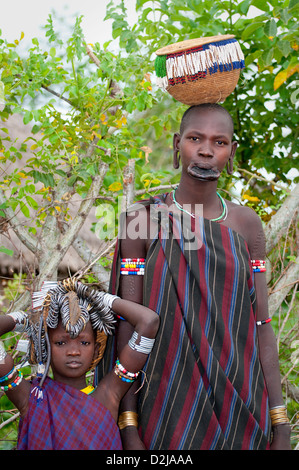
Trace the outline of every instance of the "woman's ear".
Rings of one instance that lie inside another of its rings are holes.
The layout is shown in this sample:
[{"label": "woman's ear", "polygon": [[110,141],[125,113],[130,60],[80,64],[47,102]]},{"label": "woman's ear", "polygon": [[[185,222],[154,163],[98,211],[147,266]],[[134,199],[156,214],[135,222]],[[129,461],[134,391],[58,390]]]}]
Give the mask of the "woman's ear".
[{"label": "woman's ear", "polygon": [[236,151],[238,144],[236,141],[234,142],[232,142],[232,147],[231,154],[227,163],[227,173],[230,175],[234,174],[233,173],[233,162]]},{"label": "woman's ear", "polygon": [[173,139],[173,167],[176,169],[178,169],[180,165],[179,149],[180,135],[181,134],[175,133]]}]

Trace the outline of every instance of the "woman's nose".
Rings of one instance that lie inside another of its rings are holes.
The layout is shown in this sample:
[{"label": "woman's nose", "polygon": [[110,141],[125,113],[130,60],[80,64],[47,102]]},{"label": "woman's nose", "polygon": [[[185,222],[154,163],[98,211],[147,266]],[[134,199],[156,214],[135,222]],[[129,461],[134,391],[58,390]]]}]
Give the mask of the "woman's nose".
[{"label": "woman's nose", "polygon": [[204,141],[206,142],[201,142],[199,147],[198,150],[198,154],[201,155],[205,157],[213,157],[213,151],[209,142]]}]

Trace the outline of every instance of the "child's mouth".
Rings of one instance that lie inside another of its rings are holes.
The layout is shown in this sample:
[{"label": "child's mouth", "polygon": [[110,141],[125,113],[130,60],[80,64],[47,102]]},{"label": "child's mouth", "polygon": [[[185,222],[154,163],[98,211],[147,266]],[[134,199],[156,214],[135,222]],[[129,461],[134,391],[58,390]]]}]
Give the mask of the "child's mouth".
[{"label": "child's mouth", "polygon": [[204,181],[213,181],[218,179],[220,175],[220,173],[218,169],[214,168],[207,168],[201,167],[194,163],[189,165],[188,170],[187,170],[190,175],[195,178]]}]

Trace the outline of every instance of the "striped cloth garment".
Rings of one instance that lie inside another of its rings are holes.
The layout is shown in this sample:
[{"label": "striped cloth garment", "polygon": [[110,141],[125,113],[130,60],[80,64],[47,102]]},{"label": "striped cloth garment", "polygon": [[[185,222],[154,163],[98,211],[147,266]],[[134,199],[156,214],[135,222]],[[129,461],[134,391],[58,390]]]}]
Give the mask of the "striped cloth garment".
[{"label": "striped cloth garment", "polygon": [[[140,435],[147,448],[153,450],[232,449],[236,450],[257,449],[268,449],[271,429],[266,388],[258,354],[255,312],[255,293],[250,255],[245,240],[237,233],[224,225],[204,219],[200,219],[201,244],[197,250],[186,250],[179,221],[169,213],[169,236],[163,236],[160,229],[147,252],[144,282],[144,304],[160,314],[160,326],[154,347],[145,367],[146,379],[140,393],[139,410]],[[112,274],[111,285],[118,290],[120,257],[116,251]],[[158,211],[164,199],[160,195],[143,204],[153,204]]]},{"label": "striped cloth garment", "polygon": [[[118,426],[107,409],[90,395],[84,393],[70,386],[46,378],[43,387],[43,400],[37,402],[33,392],[30,397],[29,408],[25,418],[20,420],[17,450],[118,450],[122,449],[121,441]],[[33,383],[32,388],[39,384],[36,379]]]}]

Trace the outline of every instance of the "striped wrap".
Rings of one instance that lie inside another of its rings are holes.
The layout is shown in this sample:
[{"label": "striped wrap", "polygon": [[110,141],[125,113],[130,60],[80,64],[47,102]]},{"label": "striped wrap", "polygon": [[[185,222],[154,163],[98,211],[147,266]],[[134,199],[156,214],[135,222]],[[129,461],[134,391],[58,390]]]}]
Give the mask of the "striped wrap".
[{"label": "striped wrap", "polygon": [[[140,434],[147,448],[156,450],[227,449],[269,449],[270,425],[267,393],[258,354],[255,312],[255,293],[250,256],[246,242],[239,234],[223,225],[204,219],[200,221],[202,244],[198,250],[184,250],[184,241],[172,236],[173,232],[180,233],[177,220],[170,213],[169,220],[170,232],[169,237],[162,237],[159,230],[147,253],[144,282],[144,304],[160,314],[160,327],[153,349],[145,367],[146,379],[140,393],[139,412]],[[111,284],[117,289],[119,278],[119,251],[115,255]],[[158,207],[162,200],[156,197],[150,201]]]}]

